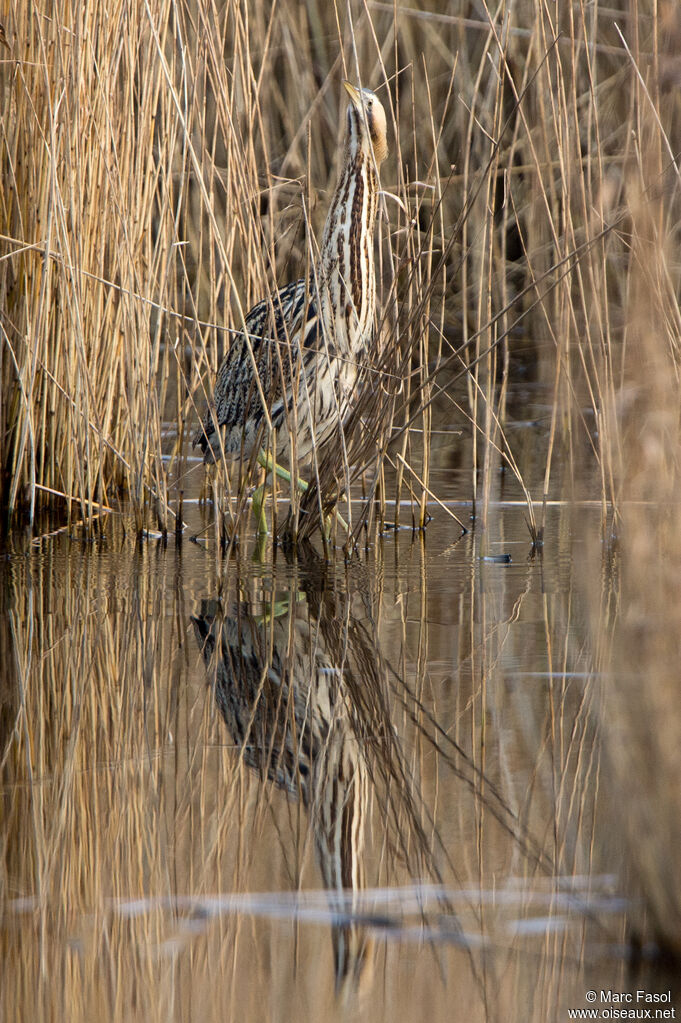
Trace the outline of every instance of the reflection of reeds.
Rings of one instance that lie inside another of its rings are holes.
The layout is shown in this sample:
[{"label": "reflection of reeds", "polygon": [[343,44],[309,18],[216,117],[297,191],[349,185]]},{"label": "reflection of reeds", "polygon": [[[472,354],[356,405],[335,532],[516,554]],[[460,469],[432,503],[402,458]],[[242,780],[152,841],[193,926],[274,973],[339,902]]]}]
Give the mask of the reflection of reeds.
[{"label": "reflection of reeds", "polygon": [[[4,908],[11,913],[12,900],[27,897],[28,908],[17,910],[14,927],[3,931],[2,940],[12,944],[2,952],[23,964],[26,989],[21,992],[21,1014],[38,1019],[51,1015],[46,1005],[65,997],[63,1012],[73,1018],[92,1018],[111,998],[106,965],[120,955],[120,941],[130,940],[125,927],[109,931],[108,898],[162,889],[168,865],[149,818],[149,805],[158,805],[158,783],[163,774],[162,737],[172,725],[173,699],[157,702],[159,673],[170,667],[179,637],[161,628],[164,572],[147,574],[137,561],[136,582],[125,592],[102,594],[102,559],[75,556],[64,562],[57,545],[41,558],[29,558],[3,579],[2,631],[12,670],[4,676],[13,686],[2,693],[4,729],[2,752],[2,888]],[[159,919],[145,923],[145,940],[158,940],[161,930]],[[73,966],[89,975],[88,984],[69,986]],[[14,1015],[7,987],[0,1015]],[[154,721],[147,722],[144,710],[147,700],[155,709]],[[42,969],[50,979],[53,990],[38,982]],[[142,976],[154,973],[137,958]],[[68,952],[67,934],[74,944]]]},{"label": "reflection of reeds", "polygon": [[[378,556],[366,565],[330,566],[283,559],[263,570],[226,560],[212,579],[212,561],[199,549],[137,548],[112,529],[110,542],[77,554],[63,539],[3,562],[0,645],[8,662],[0,689],[0,943],[4,966],[0,1015],[25,1018],[184,1019],[199,1006],[205,1019],[265,1018],[302,1000],[333,1016],[335,974],[348,977],[347,995],[363,963],[380,976],[372,986],[364,968],[361,991],[379,1011],[384,991],[396,990],[407,1009],[430,999],[444,1019],[452,1001],[438,963],[473,1005],[501,999],[497,966],[508,961],[513,984],[536,983],[536,948],[507,929],[550,913],[579,923],[577,931],[550,931],[542,964],[546,1005],[565,982],[565,955],[579,957],[590,882],[578,879],[593,867],[594,755],[580,674],[589,652],[570,649],[580,617],[570,591],[541,593],[538,559],[511,573],[497,564],[455,574],[459,553],[476,563],[477,537],[466,537],[455,554],[427,564],[424,545],[399,544],[397,573]],[[191,636],[190,610],[222,587],[224,600],[216,663],[234,638],[236,667],[249,649],[260,664],[262,715],[250,714],[251,736],[270,743],[271,756],[229,737],[220,701],[246,713],[253,676],[236,672],[231,693],[227,673],[206,673]],[[345,821],[355,827],[342,861],[330,850],[339,833],[327,811],[338,764],[348,767],[336,795],[349,785]],[[297,656],[305,671],[283,702],[264,666],[294,664]],[[315,689],[331,722],[326,746],[303,746],[306,735],[320,734],[313,720]],[[339,867],[369,886],[333,897]],[[287,770],[301,798],[291,798],[278,784]],[[546,682],[534,677],[538,666],[549,670]]]}]

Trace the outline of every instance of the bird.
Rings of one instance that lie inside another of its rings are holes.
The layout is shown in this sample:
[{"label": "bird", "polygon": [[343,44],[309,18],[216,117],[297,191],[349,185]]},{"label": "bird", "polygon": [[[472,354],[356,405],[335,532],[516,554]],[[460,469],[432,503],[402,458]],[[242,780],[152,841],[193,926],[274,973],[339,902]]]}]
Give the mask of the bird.
[{"label": "bird", "polygon": [[201,613],[191,619],[218,708],[246,766],[275,785],[293,801],[300,800],[307,813],[317,861],[329,906],[337,995],[358,985],[368,961],[370,946],[357,904],[366,885],[364,863],[365,834],[370,792],[370,773],[366,754],[367,738],[375,724],[355,694],[374,683],[369,669],[356,679],[353,670],[372,664],[373,649],[367,639],[329,595],[319,590],[319,574],[303,584],[308,593],[259,606],[243,599],[244,585],[238,585],[239,599],[225,604],[216,600],[202,600]]},{"label": "bird", "polygon": [[[341,171],[328,211],[318,255],[308,275],[282,288],[256,304],[244,317],[244,330],[237,332],[218,370],[215,387],[193,446],[200,446],[208,465],[223,456],[251,465],[255,459],[264,469],[290,481],[291,475],[279,462],[304,463],[339,431],[351,408],[361,368],[373,349],[376,312],[376,289],[373,240],[380,191],[379,168],[388,155],[386,113],[378,97],[371,90],[343,82],[349,100]],[[252,497],[260,534],[267,533],[263,484]],[[297,479],[298,489],[307,490],[307,481]]]},{"label": "bird", "polygon": [[[230,569],[229,585],[221,585],[218,595],[202,598],[199,613],[191,617],[194,635],[204,661],[209,691],[229,734],[229,749],[260,781],[261,791],[242,805],[298,803],[305,815],[292,814],[287,818],[297,826],[305,818],[329,912],[337,996],[356,990],[371,971],[375,955],[373,932],[393,923],[369,908],[367,876],[376,876],[372,850],[381,850],[381,872],[392,858],[409,877],[442,885],[443,879],[433,852],[442,846],[434,826],[424,830],[423,822],[429,819],[398,720],[411,701],[410,690],[384,655],[378,622],[382,617],[381,602],[374,604],[371,571],[358,565],[352,581],[336,573],[310,545],[303,543],[295,553],[289,550],[274,565],[267,585],[236,557]],[[289,848],[285,828],[276,827],[288,860]]]}]

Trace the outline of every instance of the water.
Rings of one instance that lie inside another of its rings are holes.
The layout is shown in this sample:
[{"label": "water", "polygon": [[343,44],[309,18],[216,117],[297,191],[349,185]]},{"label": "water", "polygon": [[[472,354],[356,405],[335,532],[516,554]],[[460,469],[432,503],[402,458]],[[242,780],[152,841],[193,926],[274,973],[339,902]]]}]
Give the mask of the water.
[{"label": "water", "polygon": [[[352,558],[327,564],[313,548],[290,557],[268,546],[264,560],[254,560],[248,542],[234,558],[221,557],[212,538],[209,510],[188,502],[186,539],[136,543],[122,516],[111,516],[103,539],[85,544],[60,533],[9,548],[3,563],[1,704],[3,1019],[221,1020],[336,1019],[551,1021],[588,1006],[587,991],[596,990],[598,1009],[614,1007],[600,993],[644,991],[678,997],[673,982],[651,964],[645,946],[634,968],[628,939],[640,908],[620,864],[601,776],[597,713],[600,665],[584,565],[605,573],[598,507],[548,506],[543,557],[533,553],[517,491],[498,480],[485,529],[461,534],[444,510],[435,508],[426,535],[391,531]],[[435,468],[438,495],[459,500],[465,491],[463,476],[446,467],[450,449],[442,445]],[[453,510],[468,522],[471,507],[458,503]]]}]

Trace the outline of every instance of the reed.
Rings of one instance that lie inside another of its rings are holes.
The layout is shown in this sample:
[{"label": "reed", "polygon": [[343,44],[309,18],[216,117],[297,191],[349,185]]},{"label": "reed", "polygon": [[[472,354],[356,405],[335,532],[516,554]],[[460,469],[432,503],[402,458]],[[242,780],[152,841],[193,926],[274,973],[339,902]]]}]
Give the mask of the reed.
[{"label": "reed", "polygon": [[[5,0],[1,15],[9,43],[0,65],[5,193],[2,215],[2,500],[6,523],[32,521],[40,508],[60,509],[90,530],[117,494],[126,495],[137,527],[176,527],[178,491],[198,483],[200,469],[187,479],[186,436],[193,430],[230,334],[254,301],[308,266],[323,222],[342,130],[337,90],[340,73],[381,87],[392,128],[393,155],[384,172],[385,204],[377,248],[384,314],[370,396],[348,430],[345,461],[334,452],[312,472],[328,504],[363,473],[365,492],[381,498],[414,494],[413,524],[425,524],[431,462],[431,416],[470,432],[471,495],[483,526],[500,464],[509,465],[528,501],[530,531],[540,539],[544,518],[535,521],[530,498],[546,496],[562,475],[585,477],[584,466],[594,466],[604,521],[616,518],[622,439],[608,410],[622,390],[621,360],[631,309],[632,232],[651,201],[661,204],[657,227],[673,223],[678,203],[678,169],[673,157],[678,129],[678,14],[673,3],[633,2],[600,13],[595,6],[504,1],[484,19],[393,7],[377,2],[340,11],[312,2],[299,17],[292,5],[179,3],[68,5],[50,13]],[[508,438],[510,373],[515,368],[552,384],[555,399],[541,444],[544,479],[525,480]],[[655,286],[674,330],[676,269],[669,260]],[[223,478],[214,493],[242,494],[245,490]]]}]

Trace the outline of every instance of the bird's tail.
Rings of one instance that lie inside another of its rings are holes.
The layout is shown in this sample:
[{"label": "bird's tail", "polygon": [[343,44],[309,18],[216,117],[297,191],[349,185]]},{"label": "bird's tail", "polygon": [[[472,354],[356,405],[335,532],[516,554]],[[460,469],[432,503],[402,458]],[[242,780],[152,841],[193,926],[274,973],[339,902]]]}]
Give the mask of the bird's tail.
[{"label": "bird's tail", "polygon": [[204,462],[208,464],[214,463],[217,457],[216,450],[219,451],[219,443],[214,430],[208,429],[204,423],[192,438],[192,448],[200,447],[204,457]]}]

